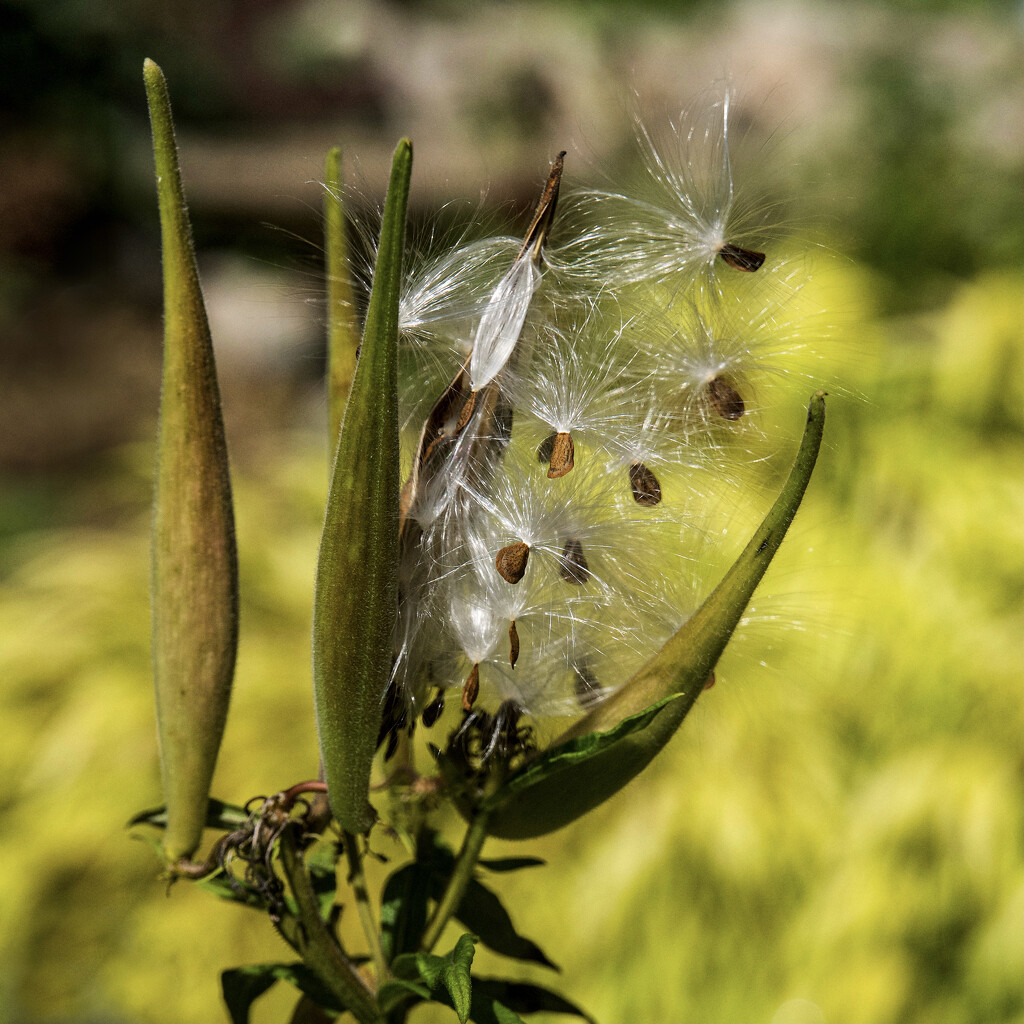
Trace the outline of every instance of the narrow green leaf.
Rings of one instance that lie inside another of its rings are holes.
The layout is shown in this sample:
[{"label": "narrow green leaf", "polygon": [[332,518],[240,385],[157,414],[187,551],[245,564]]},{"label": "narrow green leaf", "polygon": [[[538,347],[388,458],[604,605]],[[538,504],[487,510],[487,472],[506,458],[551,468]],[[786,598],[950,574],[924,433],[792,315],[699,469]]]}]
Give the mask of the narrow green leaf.
[{"label": "narrow green leaf", "polygon": [[251,1005],[279,980],[286,980],[319,1006],[337,1012],[344,1009],[326,986],[301,962],[289,963],[274,963],[246,966],[224,971],[221,976],[222,993],[231,1017],[232,1024],[248,1024]]},{"label": "narrow green leaf", "polygon": [[225,970],[221,975],[222,994],[230,1015],[232,1024],[249,1024],[250,1010],[253,1003],[281,979],[274,971],[280,965],[257,965]]},{"label": "narrow green leaf", "polygon": [[575,1004],[554,992],[535,984],[477,977],[474,981],[471,1017],[475,1024],[514,1024],[522,1021],[520,1014],[540,1012],[568,1014],[593,1024],[593,1019]]},{"label": "narrow green leaf", "polygon": [[389,877],[382,892],[380,918],[381,942],[385,957],[389,962],[396,956],[417,949],[427,918],[427,903],[432,890],[431,881],[432,868],[418,861],[401,867]]},{"label": "narrow green leaf", "polygon": [[464,933],[458,940],[456,946],[446,959],[450,961],[445,968],[442,981],[452,1000],[453,1005],[461,1024],[466,1024],[470,1012],[472,987],[470,973],[471,967],[475,952],[475,940],[473,936]]},{"label": "narrow green leaf", "polygon": [[511,857],[507,858],[481,859],[477,862],[480,866],[492,872],[499,873],[511,872],[531,867],[543,866],[547,863],[543,859],[535,857]]},{"label": "narrow green leaf", "polygon": [[[496,953],[512,958],[540,964],[557,971],[558,967],[544,953],[539,946],[517,932],[507,911],[498,896],[476,879],[471,879],[454,915],[459,922],[476,935],[480,942]],[[434,896],[438,900],[444,891],[444,884],[436,885]]]},{"label": "narrow green leaf", "polygon": [[319,739],[332,811],[344,830],[354,834],[368,831],[377,817],[368,799],[369,782],[391,657],[391,638],[397,607],[399,456],[397,392],[398,309],[412,154],[411,143],[403,139],[395,152],[363,342],[336,452],[318,561],[314,599],[312,661]]},{"label": "narrow green leaf", "polygon": [[381,985],[377,993],[377,1000],[382,1011],[386,1014],[403,1004],[413,1005],[418,1002],[432,999],[430,988],[420,983],[404,979],[393,979]]},{"label": "narrow green leaf", "polygon": [[821,443],[825,416],[824,395],[818,392],[810,402],[803,439],[788,480],[758,530],[712,594],[665,646],[609,700],[582,718],[551,747],[513,776],[483,805],[489,814],[488,832],[501,838],[522,839],[542,835],[568,824],[605,801],[638,774],[668,742],[703,689],[708,676],[716,664],[793,519],[810,478]]},{"label": "narrow green leaf", "polygon": [[164,287],[164,354],[158,434],[156,491],[152,532],[152,650],[163,788],[168,814],[163,850],[171,863],[190,856],[200,843],[207,811],[207,799],[228,710],[238,638],[238,573],[228,461],[211,338],[196,269],[187,209],[182,189],[168,93],[163,74],[155,62],[145,60],[144,75],[152,128],[162,239]]},{"label": "narrow green leaf", "polygon": [[359,341],[357,314],[352,291],[349,251],[346,237],[340,148],[334,147],[328,152],[325,164],[325,181],[324,210],[328,341],[327,393],[328,397],[329,449],[333,456],[337,444],[347,396],[353,378]]},{"label": "narrow green leaf", "polygon": [[445,1001],[449,998],[462,1024],[468,1019],[471,1006],[472,986],[470,972],[475,953],[475,937],[465,933],[458,940],[453,950],[443,956],[422,952],[405,954],[396,958],[392,965],[396,978],[409,982],[421,981],[435,1000]]},{"label": "narrow green leaf", "polygon": [[[205,820],[205,827],[213,829],[234,830],[246,822],[250,816],[244,808],[223,802],[211,797],[208,802]],[[167,824],[167,810],[165,804],[140,812],[130,819],[126,826],[149,825],[164,829]]]}]

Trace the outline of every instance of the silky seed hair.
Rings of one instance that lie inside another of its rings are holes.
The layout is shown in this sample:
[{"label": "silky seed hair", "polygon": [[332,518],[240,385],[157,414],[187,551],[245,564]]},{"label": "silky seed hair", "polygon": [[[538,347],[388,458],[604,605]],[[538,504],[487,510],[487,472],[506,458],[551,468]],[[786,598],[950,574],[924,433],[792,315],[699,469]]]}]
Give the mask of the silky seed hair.
[{"label": "silky seed hair", "polygon": [[547,184],[525,236],[456,237],[447,248],[434,246],[409,258],[400,309],[403,443],[408,470],[401,505],[398,625],[386,740],[391,746],[396,729],[437,725],[446,706],[461,713],[460,737],[484,757],[531,736],[522,716],[577,714],[614,691],[677,629],[695,606],[704,581],[697,567],[714,533],[706,519],[723,494],[743,501],[734,468],[761,455],[760,415],[771,379],[786,372],[786,357],[801,341],[786,326],[785,302],[799,277],[775,247],[764,217],[745,218],[741,191],[734,182],[731,150],[735,115],[733,95],[723,89],[666,121],[635,119],[645,178],[636,189],[613,186],[559,194],[561,156],[549,167]]}]

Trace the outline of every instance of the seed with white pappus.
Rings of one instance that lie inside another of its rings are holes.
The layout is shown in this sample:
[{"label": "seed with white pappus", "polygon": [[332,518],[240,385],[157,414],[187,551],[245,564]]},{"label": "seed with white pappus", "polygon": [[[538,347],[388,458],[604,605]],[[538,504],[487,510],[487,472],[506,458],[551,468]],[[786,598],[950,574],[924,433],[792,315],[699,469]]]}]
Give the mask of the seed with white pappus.
[{"label": "seed with white pappus", "polygon": [[563,477],[574,468],[574,444],[571,434],[567,432],[558,432],[553,439],[547,475],[551,479]]},{"label": "seed with white pappus", "polygon": [[423,711],[422,716],[423,725],[428,729],[433,726],[443,713],[445,704],[444,693],[443,689],[438,688],[436,695]]},{"label": "seed with white pappus", "polygon": [[523,542],[519,541],[501,548],[496,557],[496,567],[499,573],[505,581],[513,585],[521,581],[526,571],[530,548]]},{"label": "seed with white pappus", "polygon": [[539,463],[546,463],[550,462],[554,448],[555,439],[557,434],[552,431],[540,444],[537,449],[537,459]]},{"label": "seed with white pappus", "polygon": [[574,693],[580,708],[585,710],[592,706],[600,700],[601,688],[591,669],[586,664],[574,666]]},{"label": "seed with white pappus", "polygon": [[706,389],[709,401],[720,417],[731,421],[735,421],[741,418],[745,411],[745,405],[741,395],[724,377],[717,376],[708,382]]},{"label": "seed with white pappus", "polygon": [[462,707],[464,711],[469,712],[477,698],[479,690],[479,664],[474,664],[465,682],[462,690],[461,701]]},{"label": "seed with white pappus", "polygon": [[765,253],[747,249],[727,243],[719,249],[718,255],[726,264],[734,269],[745,272],[753,272],[758,270],[763,264],[765,260]]},{"label": "seed with white pappus", "polygon": [[629,469],[629,477],[633,498],[636,503],[645,507],[652,507],[660,503],[662,496],[661,485],[653,471],[642,462],[633,462]]},{"label": "seed with white pappus", "polygon": [[560,558],[560,575],[564,581],[584,586],[589,580],[591,575],[581,542],[577,539],[571,538],[566,541]]},{"label": "seed with white pappus", "polygon": [[510,666],[514,669],[520,653],[520,641],[515,620],[511,620],[509,628],[510,653],[509,656]]}]

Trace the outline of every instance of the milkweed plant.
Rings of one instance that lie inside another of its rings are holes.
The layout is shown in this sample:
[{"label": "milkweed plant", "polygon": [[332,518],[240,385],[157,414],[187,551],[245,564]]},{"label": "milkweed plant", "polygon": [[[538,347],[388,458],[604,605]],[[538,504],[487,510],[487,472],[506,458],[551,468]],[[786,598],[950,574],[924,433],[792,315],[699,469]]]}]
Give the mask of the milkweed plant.
[{"label": "milkweed plant", "polygon": [[[255,999],[280,980],[298,989],[296,1019],[401,1023],[418,1003],[446,1003],[462,1023],[509,1024],[536,1010],[590,1018],[569,1000],[540,985],[474,975],[475,946],[551,967],[540,947],[521,936],[478,870],[509,872],[538,864],[534,857],[480,859],[488,836],[524,841],[570,825],[630,782],[664,748],[702,692],[793,519],[815,464],[824,425],[824,394],[784,413],[804,430],[787,480],[745,548],[714,588],[698,583],[712,533],[703,521],[710,485],[742,478],[742,467],[773,449],[759,415],[773,379],[786,374],[796,335],[784,323],[785,294],[796,286],[762,209],[744,205],[729,163],[729,90],[721,90],[660,127],[636,121],[645,174],[635,190],[563,188],[563,152],[550,164],[533,217],[521,237],[456,237],[418,249],[406,242],[413,145],[399,141],[368,259],[351,258],[347,233],[366,224],[347,214],[337,149],[327,158],[325,216],[329,324],[327,388],[333,462],[313,592],[312,676],[322,771],[316,780],[283,780],[280,792],[234,805],[209,796],[228,708],[238,635],[238,587],[231,490],[212,345],[197,275],[165,81],[156,63],[143,70],[152,124],[163,249],[165,338],[152,544],[152,647],[164,805],[132,820],[157,829],[166,872],[265,914],[295,954],[291,960],[227,970],[221,984],[232,1022],[246,1022]],[[397,837],[408,856],[372,894],[363,868],[377,833]],[[336,924],[345,905],[355,909],[366,940],[359,950],[343,947]],[[449,846],[437,820],[450,807],[465,824],[461,842]],[[451,948],[437,947],[453,921],[463,930]]]}]

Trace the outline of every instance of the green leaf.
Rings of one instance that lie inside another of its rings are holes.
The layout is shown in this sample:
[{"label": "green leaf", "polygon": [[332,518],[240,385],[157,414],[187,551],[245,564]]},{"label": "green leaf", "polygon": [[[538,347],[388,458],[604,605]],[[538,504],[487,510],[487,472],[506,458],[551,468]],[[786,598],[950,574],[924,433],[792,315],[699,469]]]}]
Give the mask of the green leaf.
[{"label": "green leaf", "polygon": [[152,648],[162,780],[168,819],[164,839],[164,855],[172,862],[191,856],[200,843],[206,815],[209,790],[228,711],[238,639],[238,572],[228,460],[211,339],[196,268],[188,214],[182,189],[168,93],[163,74],[155,62],[145,60],[144,76],[152,128],[162,239],[164,291],[164,353],[158,433],[156,488],[152,533]]},{"label": "green leaf", "polygon": [[418,982],[404,979],[393,979],[381,985],[377,994],[377,1000],[384,1013],[389,1013],[399,1006],[407,1003],[411,1005],[421,1001],[429,1001],[431,997],[431,990],[426,986]]},{"label": "green leaf", "polygon": [[[249,817],[248,811],[241,807],[210,798],[208,802],[205,823],[206,828],[232,831],[246,823]],[[160,806],[139,812],[129,820],[126,827],[141,825],[149,825],[160,828],[167,828],[167,810],[165,804]]]},{"label": "green leaf", "polygon": [[332,812],[347,833],[366,833],[377,818],[368,798],[370,774],[381,717],[382,698],[390,669],[392,631],[397,612],[399,464],[397,376],[398,309],[412,154],[411,143],[403,139],[395,151],[360,359],[356,368],[335,458],[318,560],[314,599],[312,652],[315,701],[320,744]]},{"label": "green leaf", "polygon": [[327,380],[329,432],[329,449],[333,456],[338,439],[346,400],[355,369],[359,339],[355,304],[353,300],[348,246],[346,238],[340,148],[334,147],[328,152],[325,164],[325,189],[324,202],[325,246],[328,329],[328,357]]},{"label": "green leaf", "polygon": [[[493,951],[512,958],[541,964],[555,970],[560,970],[536,944],[517,933],[508,914],[497,895],[477,880],[473,879],[468,883],[465,894],[453,916],[478,937],[479,941]],[[434,897],[439,898],[444,887]]]},{"label": "green leaf", "polygon": [[[718,586],[686,624],[616,694],[582,718],[548,749],[507,780],[497,792],[475,808],[457,799],[458,808],[467,816],[483,811],[489,815],[488,833],[506,839],[532,838],[559,829],[601,804],[635,777],[667,743],[697,699],[791,524],[813,471],[821,441],[825,416],[824,395],[819,392],[810,401],[803,438],[788,480],[757,531]],[[440,761],[442,770],[451,775],[451,767]]]},{"label": "green leaf", "polygon": [[451,952],[443,956],[422,952],[407,954],[397,957],[391,967],[397,979],[408,981],[422,981],[433,998],[443,997],[446,993],[461,1023],[465,1024],[470,1012],[472,991],[470,971],[475,952],[475,937],[465,933],[459,939]]},{"label": "green leaf", "polygon": [[419,944],[426,922],[428,900],[433,888],[431,882],[432,866],[418,861],[401,867],[389,877],[382,893],[380,914],[381,944],[385,957],[389,962],[396,956],[413,951]]},{"label": "green leaf", "polygon": [[556,993],[535,984],[476,977],[474,981],[471,1016],[475,1024],[523,1024],[520,1014],[538,1012],[559,1013],[573,1015],[593,1024],[593,1019],[576,1005]]},{"label": "green leaf", "polygon": [[321,1007],[338,1012],[344,1009],[326,986],[301,962],[291,963],[276,963],[247,966],[224,971],[221,976],[222,993],[231,1017],[232,1024],[248,1024],[252,1003],[281,979],[289,982]]},{"label": "green leaf", "polygon": [[485,859],[478,860],[478,864],[490,871],[497,873],[511,872],[531,867],[543,866],[547,863],[543,859],[534,857],[511,857],[507,858]]}]

